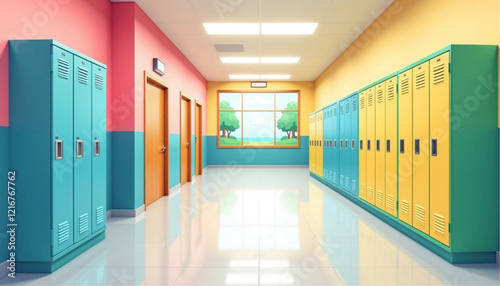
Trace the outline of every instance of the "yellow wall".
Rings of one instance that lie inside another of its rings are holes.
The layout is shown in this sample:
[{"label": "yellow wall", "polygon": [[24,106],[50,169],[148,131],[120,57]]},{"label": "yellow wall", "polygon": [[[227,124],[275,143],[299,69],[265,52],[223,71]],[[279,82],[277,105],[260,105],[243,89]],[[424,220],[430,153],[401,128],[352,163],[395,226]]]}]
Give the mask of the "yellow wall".
[{"label": "yellow wall", "polygon": [[315,110],[322,107],[370,84],[377,80],[414,62],[450,44],[487,44],[500,45],[500,0],[483,0],[479,1],[463,0],[396,0],[315,80]]},{"label": "yellow wall", "polygon": [[308,115],[314,111],[314,82],[268,82],[268,88],[250,88],[250,82],[208,82],[207,91],[207,106],[208,114],[207,118],[208,126],[208,136],[217,136],[218,132],[217,119],[217,90],[230,90],[256,92],[273,91],[288,90],[300,90],[300,124],[299,126],[300,134],[305,136],[309,134],[309,120]]}]

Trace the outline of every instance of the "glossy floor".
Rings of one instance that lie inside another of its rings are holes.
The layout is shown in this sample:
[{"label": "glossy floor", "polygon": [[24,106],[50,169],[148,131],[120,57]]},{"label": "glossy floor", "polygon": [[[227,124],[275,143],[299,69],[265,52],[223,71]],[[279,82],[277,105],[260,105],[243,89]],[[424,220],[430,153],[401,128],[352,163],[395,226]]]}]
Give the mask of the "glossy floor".
[{"label": "glossy floor", "polygon": [[183,186],[181,190],[152,204],[144,214],[135,218],[110,218],[105,240],[52,274],[18,274],[16,279],[2,278],[0,284],[37,285],[500,285],[499,268],[497,264],[453,266],[372,216],[349,201],[310,177],[306,168],[256,168],[229,167],[207,169],[204,175]]}]

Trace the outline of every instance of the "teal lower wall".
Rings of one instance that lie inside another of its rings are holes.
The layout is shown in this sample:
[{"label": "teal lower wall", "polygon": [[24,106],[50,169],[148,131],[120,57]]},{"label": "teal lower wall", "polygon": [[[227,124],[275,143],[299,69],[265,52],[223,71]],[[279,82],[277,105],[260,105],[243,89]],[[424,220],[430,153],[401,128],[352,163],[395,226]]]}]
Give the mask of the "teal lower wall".
[{"label": "teal lower wall", "polygon": [[169,133],[169,188],[171,188],[179,184],[180,184],[180,134]]},{"label": "teal lower wall", "polygon": [[144,132],[124,131],[122,132],[112,132],[111,139],[112,166],[111,193],[111,209],[125,209],[132,210],[144,205]]},{"label": "teal lower wall", "polygon": [[191,141],[193,146],[192,147],[194,148],[191,148],[192,153],[191,156],[191,175],[192,177],[195,176],[196,168],[196,159],[195,155],[196,151],[196,144],[197,144],[195,140],[196,140],[196,136],[194,135],[192,135]]},{"label": "teal lower wall", "polygon": [[202,166],[203,168],[207,167],[208,163],[208,159],[207,161],[208,155],[208,140],[206,135],[202,136],[202,143],[203,141],[202,150]]},{"label": "teal lower wall", "polygon": [[5,261],[8,259],[7,242],[8,244],[7,227],[8,222],[7,219],[7,184],[8,162],[8,127],[0,126],[0,186],[2,186],[0,198],[1,203],[0,204],[0,263]]},{"label": "teal lower wall", "polygon": [[106,145],[107,154],[106,152],[107,158],[107,187],[106,185],[107,193],[107,210],[111,210],[112,208],[112,156],[112,132],[107,131],[107,136],[106,140],[107,147]]},{"label": "teal lower wall", "polygon": [[208,136],[207,144],[208,165],[308,165],[309,155],[309,136],[300,136],[300,148],[266,149],[254,149],[246,148],[242,149],[236,148],[217,148],[217,136]]}]

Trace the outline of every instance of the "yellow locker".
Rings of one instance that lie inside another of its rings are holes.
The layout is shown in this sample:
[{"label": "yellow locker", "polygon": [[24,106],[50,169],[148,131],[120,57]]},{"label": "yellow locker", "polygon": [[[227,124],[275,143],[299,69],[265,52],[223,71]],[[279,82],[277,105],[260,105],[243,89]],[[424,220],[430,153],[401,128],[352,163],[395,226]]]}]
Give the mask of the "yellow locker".
[{"label": "yellow locker", "polygon": [[413,211],[413,126],[413,71],[410,69],[400,74],[398,82],[399,88],[399,97],[398,101],[399,111],[399,134],[398,159],[399,163],[398,168],[399,206],[399,219],[407,224],[412,225]]},{"label": "yellow locker", "polygon": [[367,151],[366,160],[366,174],[367,196],[367,201],[372,204],[375,204],[375,150],[374,146],[375,132],[375,95],[374,93],[375,87],[371,87],[366,91],[367,100],[366,123],[367,121],[366,128]]},{"label": "yellow locker", "polygon": [[374,141],[375,157],[375,204],[379,209],[385,210],[385,143],[384,145],[385,137],[385,118],[386,82],[382,82],[375,87],[376,102],[375,107],[375,143]]},{"label": "yellow locker", "polygon": [[316,133],[316,139],[317,143],[316,152],[316,172],[318,176],[323,177],[323,111],[319,111],[316,115],[316,127],[315,125]]},{"label": "yellow locker", "polygon": [[360,139],[359,146],[359,197],[364,200],[367,200],[366,187],[366,143],[367,145],[366,138],[366,91],[364,91],[359,94],[359,141]]},{"label": "yellow locker", "polygon": [[394,77],[386,81],[386,87],[385,91],[386,97],[385,132],[386,136],[385,145],[385,162],[386,166],[385,179],[385,191],[386,195],[385,199],[385,211],[397,218],[397,210],[396,206],[397,198],[397,142],[397,107],[398,109],[397,100],[397,78]]},{"label": "yellow locker", "polygon": [[413,227],[429,235],[429,143],[429,62],[426,62],[414,68],[413,69],[413,140],[414,142],[413,163]]},{"label": "yellow locker", "polygon": [[309,157],[310,172],[316,173],[316,168],[315,161],[316,163],[315,156],[316,145],[315,138],[315,121],[316,117],[315,114],[309,116],[309,134],[310,138]]},{"label": "yellow locker", "polygon": [[430,235],[437,240],[448,246],[450,243],[448,227],[449,222],[450,204],[450,186],[449,182],[450,172],[450,129],[449,122],[444,115],[447,115],[450,109],[450,104],[449,73],[448,69],[449,63],[449,51],[430,60],[430,151],[430,215]]}]

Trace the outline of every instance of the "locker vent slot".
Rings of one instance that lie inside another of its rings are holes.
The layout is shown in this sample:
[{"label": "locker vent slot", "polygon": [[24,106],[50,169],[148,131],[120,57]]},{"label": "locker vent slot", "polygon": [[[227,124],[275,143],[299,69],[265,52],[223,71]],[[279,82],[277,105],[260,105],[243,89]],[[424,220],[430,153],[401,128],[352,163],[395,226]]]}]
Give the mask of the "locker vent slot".
[{"label": "locker vent slot", "polygon": [[65,241],[69,239],[69,225],[68,221],[66,221],[64,222],[59,224],[58,227],[58,243],[61,244],[65,242]]},{"label": "locker vent slot", "polygon": [[355,111],[356,111],[357,107],[357,106],[355,99],[352,103],[352,110]]},{"label": "locker vent slot", "polygon": [[103,206],[99,206],[101,207],[96,208],[96,224],[99,224],[103,222],[104,220],[104,213]]},{"label": "locker vent slot", "polygon": [[345,112],[348,113],[350,109],[349,104],[350,103],[346,103],[346,105]]},{"label": "locker vent slot", "polygon": [[417,73],[416,78],[416,89],[423,88],[426,86],[425,71],[420,71],[422,72]]},{"label": "locker vent slot", "polygon": [[388,195],[387,200],[387,207],[392,210],[395,210],[395,203],[394,196],[392,195]]},{"label": "locker vent slot", "polygon": [[409,78],[406,78],[401,81],[401,94],[405,94],[409,92]]},{"label": "locker vent slot", "polygon": [[79,217],[79,233],[81,234],[86,232],[89,228],[89,217],[87,212]]},{"label": "locker vent slot", "polygon": [[377,103],[382,103],[384,99],[383,96],[384,98],[383,94],[383,90],[382,89],[378,89],[377,92]]},{"label": "locker vent slot", "polygon": [[444,82],[444,63],[442,63],[433,67],[433,83],[435,84],[439,83]]},{"label": "locker vent slot", "polygon": [[364,96],[360,98],[360,109],[364,109],[365,107],[365,98]]},{"label": "locker vent slot", "polygon": [[102,90],[104,86],[104,79],[102,75],[98,74],[96,74],[95,79],[95,87],[100,90]]},{"label": "locker vent slot", "polygon": [[383,192],[379,190],[377,190],[377,198],[376,196],[377,205],[383,205]]},{"label": "locker vent slot", "polygon": [[368,187],[368,191],[367,196],[369,200],[373,199],[373,194],[374,196],[373,192],[373,188],[372,187]]},{"label": "locker vent slot", "polygon": [[425,208],[417,204],[416,206],[415,213],[415,218],[417,222],[423,225],[425,225],[425,212],[426,214]]},{"label": "locker vent slot", "polygon": [[67,60],[60,58],[58,58],[58,75],[60,78],[67,79],[69,78],[69,63]]},{"label": "locker vent slot", "polygon": [[409,215],[409,205],[408,201],[404,200],[401,200],[401,210],[404,215]]},{"label": "locker vent slot", "polygon": [[434,220],[434,230],[439,233],[444,234],[445,232],[445,221],[444,217],[436,213],[433,214]]},{"label": "locker vent slot", "polygon": [[368,96],[368,106],[372,106],[373,104],[373,94],[370,93]]},{"label": "locker vent slot", "polygon": [[360,187],[359,188],[360,192],[360,196],[364,196],[365,194],[365,185],[362,183],[360,183]]},{"label": "locker vent slot", "polygon": [[86,85],[88,85],[88,74],[89,76],[88,70],[84,68],[79,66],[78,69],[78,79],[79,83]]},{"label": "locker vent slot", "polygon": [[387,100],[393,100],[395,97],[395,87],[394,85],[390,85],[389,87],[388,85],[387,96]]},{"label": "locker vent slot", "polygon": [[353,179],[352,182],[352,191],[354,191],[355,192],[357,188],[357,181]]}]

